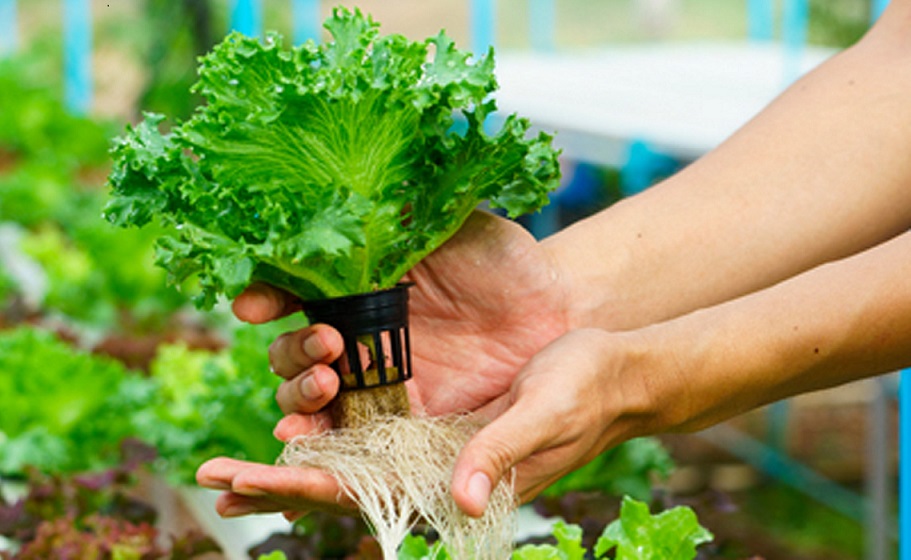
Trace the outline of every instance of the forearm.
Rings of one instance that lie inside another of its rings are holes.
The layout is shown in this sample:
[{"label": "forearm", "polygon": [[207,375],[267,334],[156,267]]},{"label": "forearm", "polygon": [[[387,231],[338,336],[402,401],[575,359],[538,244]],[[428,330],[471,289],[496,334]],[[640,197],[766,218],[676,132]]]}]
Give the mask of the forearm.
[{"label": "forearm", "polygon": [[574,314],[580,326],[630,328],[658,321],[760,289],[819,264],[849,255],[892,237],[911,225],[911,122],[911,45],[900,28],[908,19],[909,2],[898,0],[891,6],[878,29],[861,42],[802,79],[721,146],[670,179],[561,232],[545,241],[573,294]]},{"label": "forearm", "polygon": [[647,377],[653,402],[660,403],[658,429],[699,429],[751,409],[796,394],[819,389],[909,366],[911,357],[911,233],[846,259],[823,265],[770,288],[635,332],[642,349],[636,371]]}]

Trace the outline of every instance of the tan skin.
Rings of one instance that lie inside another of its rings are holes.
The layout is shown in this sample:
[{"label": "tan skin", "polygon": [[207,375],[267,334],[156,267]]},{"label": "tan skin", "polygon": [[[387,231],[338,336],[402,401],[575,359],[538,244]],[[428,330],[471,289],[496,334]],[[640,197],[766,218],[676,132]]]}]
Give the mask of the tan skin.
[{"label": "tan skin", "polygon": [[[415,283],[410,292],[411,330],[415,376],[408,386],[413,407],[430,415],[472,410],[491,420],[509,405],[509,388],[519,368],[546,345],[568,329],[565,296],[549,254],[520,226],[486,213],[476,212],[443,249],[433,253],[409,273],[407,280]],[[283,440],[329,426],[328,416],[319,412],[338,390],[336,374],[327,366],[342,352],[342,341],[334,330],[321,324],[281,336],[269,349],[274,371],[288,380],[281,385],[276,398],[288,416],[276,427],[276,436]],[[215,459],[199,471],[201,485],[234,491],[221,496],[217,508],[225,515],[254,504],[257,511],[299,510],[336,501],[338,490],[333,481],[316,472],[256,465],[228,459]],[[282,292],[261,285],[250,288],[233,303],[237,317],[257,324],[296,310],[296,304]],[[266,491],[269,496],[248,496]],[[301,384],[311,386],[302,392]],[[313,390],[321,395],[312,399]]]},{"label": "tan skin", "polygon": [[[893,0],[875,28],[860,42],[804,78],[722,145],[669,180],[537,243],[516,227],[480,213],[451,241],[414,271],[415,379],[408,383],[416,404],[433,414],[474,408],[492,421],[462,449],[451,488],[456,503],[471,516],[482,513],[490,487],[515,467],[517,490],[525,500],[601,451],[634,436],[701,428],[778,399],[911,365],[911,281],[911,162],[911,35],[911,0]],[[200,484],[226,490],[217,507],[224,516],[268,510],[292,512],[338,506],[338,486],[324,474],[216,459],[199,468]],[[287,416],[275,430],[282,439],[319,428],[320,410],[336,392],[337,383],[327,366],[341,348],[335,331],[318,326],[278,339],[269,353],[277,372],[287,379],[277,397]],[[277,292],[261,286],[251,288],[234,303],[237,317],[258,323],[279,316],[293,304]],[[478,226],[493,228],[480,236]]]}]

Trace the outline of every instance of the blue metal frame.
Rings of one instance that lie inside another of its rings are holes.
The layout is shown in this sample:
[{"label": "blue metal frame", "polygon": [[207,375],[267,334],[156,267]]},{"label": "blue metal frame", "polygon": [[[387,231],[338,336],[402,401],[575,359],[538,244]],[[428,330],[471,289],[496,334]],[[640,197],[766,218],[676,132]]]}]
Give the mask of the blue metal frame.
[{"label": "blue metal frame", "polygon": [[890,0],[873,0],[871,8],[871,21],[875,22],[880,16],[888,4]]},{"label": "blue metal frame", "polygon": [[490,47],[495,46],[496,42],[496,0],[470,0],[471,45],[472,52],[478,57],[484,56]]},{"label": "blue metal frame", "polygon": [[292,29],[293,39],[295,44],[301,44],[311,40],[319,44],[321,33],[321,19],[320,0],[292,0]]},{"label": "blue metal frame", "polygon": [[262,33],[263,23],[263,13],[261,0],[234,0],[231,16],[231,29],[251,37],[260,37]]},{"label": "blue metal frame", "polygon": [[771,475],[781,482],[798,490],[850,518],[862,523],[865,513],[865,503],[862,496],[843,487],[812,469],[771,447],[764,442],[751,437],[728,425],[720,424],[698,433],[700,437],[722,448],[750,464],[760,471]]},{"label": "blue metal frame", "polygon": [[93,84],[91,59],[92,51],[92,23],[91,4],[90,0],[63,0],[63,30],[64,52],[65,90],[65,103],[70,111],[77,114],[87,113],[91,107],[93,94]]},{"label": "blue metal frame", "polygon": [[899,560],[911,560],[911,532],[911,458],[911,416],[911,369],[906,369],[901,374],[899,388],[899,552]]},{"label": "blue metal frame", "polygon": [[18,45],[18,29],[17,4],[16,0],[0,0],[0,57],[13,53],[16,49]]},{"label": "blue metal frame", "polygon": [[785,86],[797,79],[801,73],[800,62],[805,49],[807,38],[807,31],[809,20],[809,0],[786,0],[784,4],[782,38],[785,51]]},{"label": "blue metal frame", "polygon": [[751,41],[771,41],[774,36],[774,21],[775,3],[771,0],[748,0],[748,35]]},{"label": "blue metal frame", "polygon": [[529,5],[529,29],[530,41],[533,49],[537,51],[549,52],[554,50],[555,46],[555,29],[556,11],[555,0],[530,0]]}]

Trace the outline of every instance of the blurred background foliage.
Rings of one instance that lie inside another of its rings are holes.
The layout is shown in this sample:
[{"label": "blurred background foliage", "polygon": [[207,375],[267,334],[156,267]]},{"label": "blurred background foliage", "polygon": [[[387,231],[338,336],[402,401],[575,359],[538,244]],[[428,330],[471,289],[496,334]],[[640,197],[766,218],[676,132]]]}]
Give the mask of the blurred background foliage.
[{"label": "blurred background foliage", "polygon": [[[174,481],[191,482],[195,465],[220,453],[270,462],[280,447],[269,432],[280,414],[272,398],[277,381],[269,371],[266,347],[279,332],[303,325],[303,317],[257,328],[238,325],[225,308],[200,316],[154,264],[156,229],[117,230],[102,220],[110,140],[144,111],[160,112],[183,120],[201,101],[189,91],[196,78],[196,58],[222,38],[231,16],[227,0],[143,0],[139,2],[93,1],[95,96],[90,117],[71,114],[63,104],[63,64],[59,0],[20,1],[21,39],[17,53],[0,58],[0,351],[0,401],[15,395],[22,406],[0,412],[0,474],[20,473],[28,463],[49,471],[78,470],[116,460],[116,442],[130,431],[144,434],[159,450],[158,466]],[[594,48],[601,45],[650,41],[743,40],[747,35],[746,0],[557,0],[555,39],[557,48]],[[645,498],[673,472],[671,458],[656,440],[640,440],[601,456],[591,465],[555,485],[544,498],[544,511],[569,516],[569,508],[579,509],[575,522],[591,514],[577,505],[594,491]],[[802,498],[778,491],[751,496],[744,509],[778,538],[799,542],[807,558],[857,558],[863,545],[856,524],[824,514]],[[345,0],[338,4],[364,9],[383,23],[383,30],[419,39],[438,33],[442,23],[459,44],[470,44],[467,0]],[[855,42],[868,27],[871,0],[810,0],[810,44],[841,48]],[[561,220],[570,223],[622,198],[619,170],[589,167],[576,169],[599,192],[592,204],[564,206]],[[497,36],[499,49],[529,49],[528,0],[499,0]],[[291,37],[289,1],[266,0],[263,26]],[[766,511],[787,511],[789,521],[770,523]],[[798,518],[814,520],[813,530],[792,531]],[[661,20],[649,20],[650,9],[664,4]],[[838,542],[825,542],[830,527],[840,534]],[[616,513],[599,502],[600,516]],[[324,17],[334,4],[324,1]]]}]

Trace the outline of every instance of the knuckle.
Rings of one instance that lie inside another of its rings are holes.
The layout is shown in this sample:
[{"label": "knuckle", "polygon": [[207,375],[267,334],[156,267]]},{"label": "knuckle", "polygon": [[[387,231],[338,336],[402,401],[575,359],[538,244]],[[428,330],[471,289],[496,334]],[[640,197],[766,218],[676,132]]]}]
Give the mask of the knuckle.
[{"label": "knuckle", "polygon": [[270,346],[268,350],[270,366],[274,372],[287,379],[294,376],[313,365],[313,361],[306,354],[303,349],[303,339],[305,335],[304,330],[280,334]]},{"label": "knuckle", "polygon": [[519,460],[519,452],[514,442],[511,442],[499,437],[493,437],[486,441],[482,451],[485,456],[487,461],[494,470],[497,478],[501,477],[512,469]]},{"label": "knuckle", "polygon": [[291,386],[289,381],[284,381],[277,388],[275,396],[276,401],[279,407],[284,414],[290,414],[296,411],[296,405],[292,396]]}]

